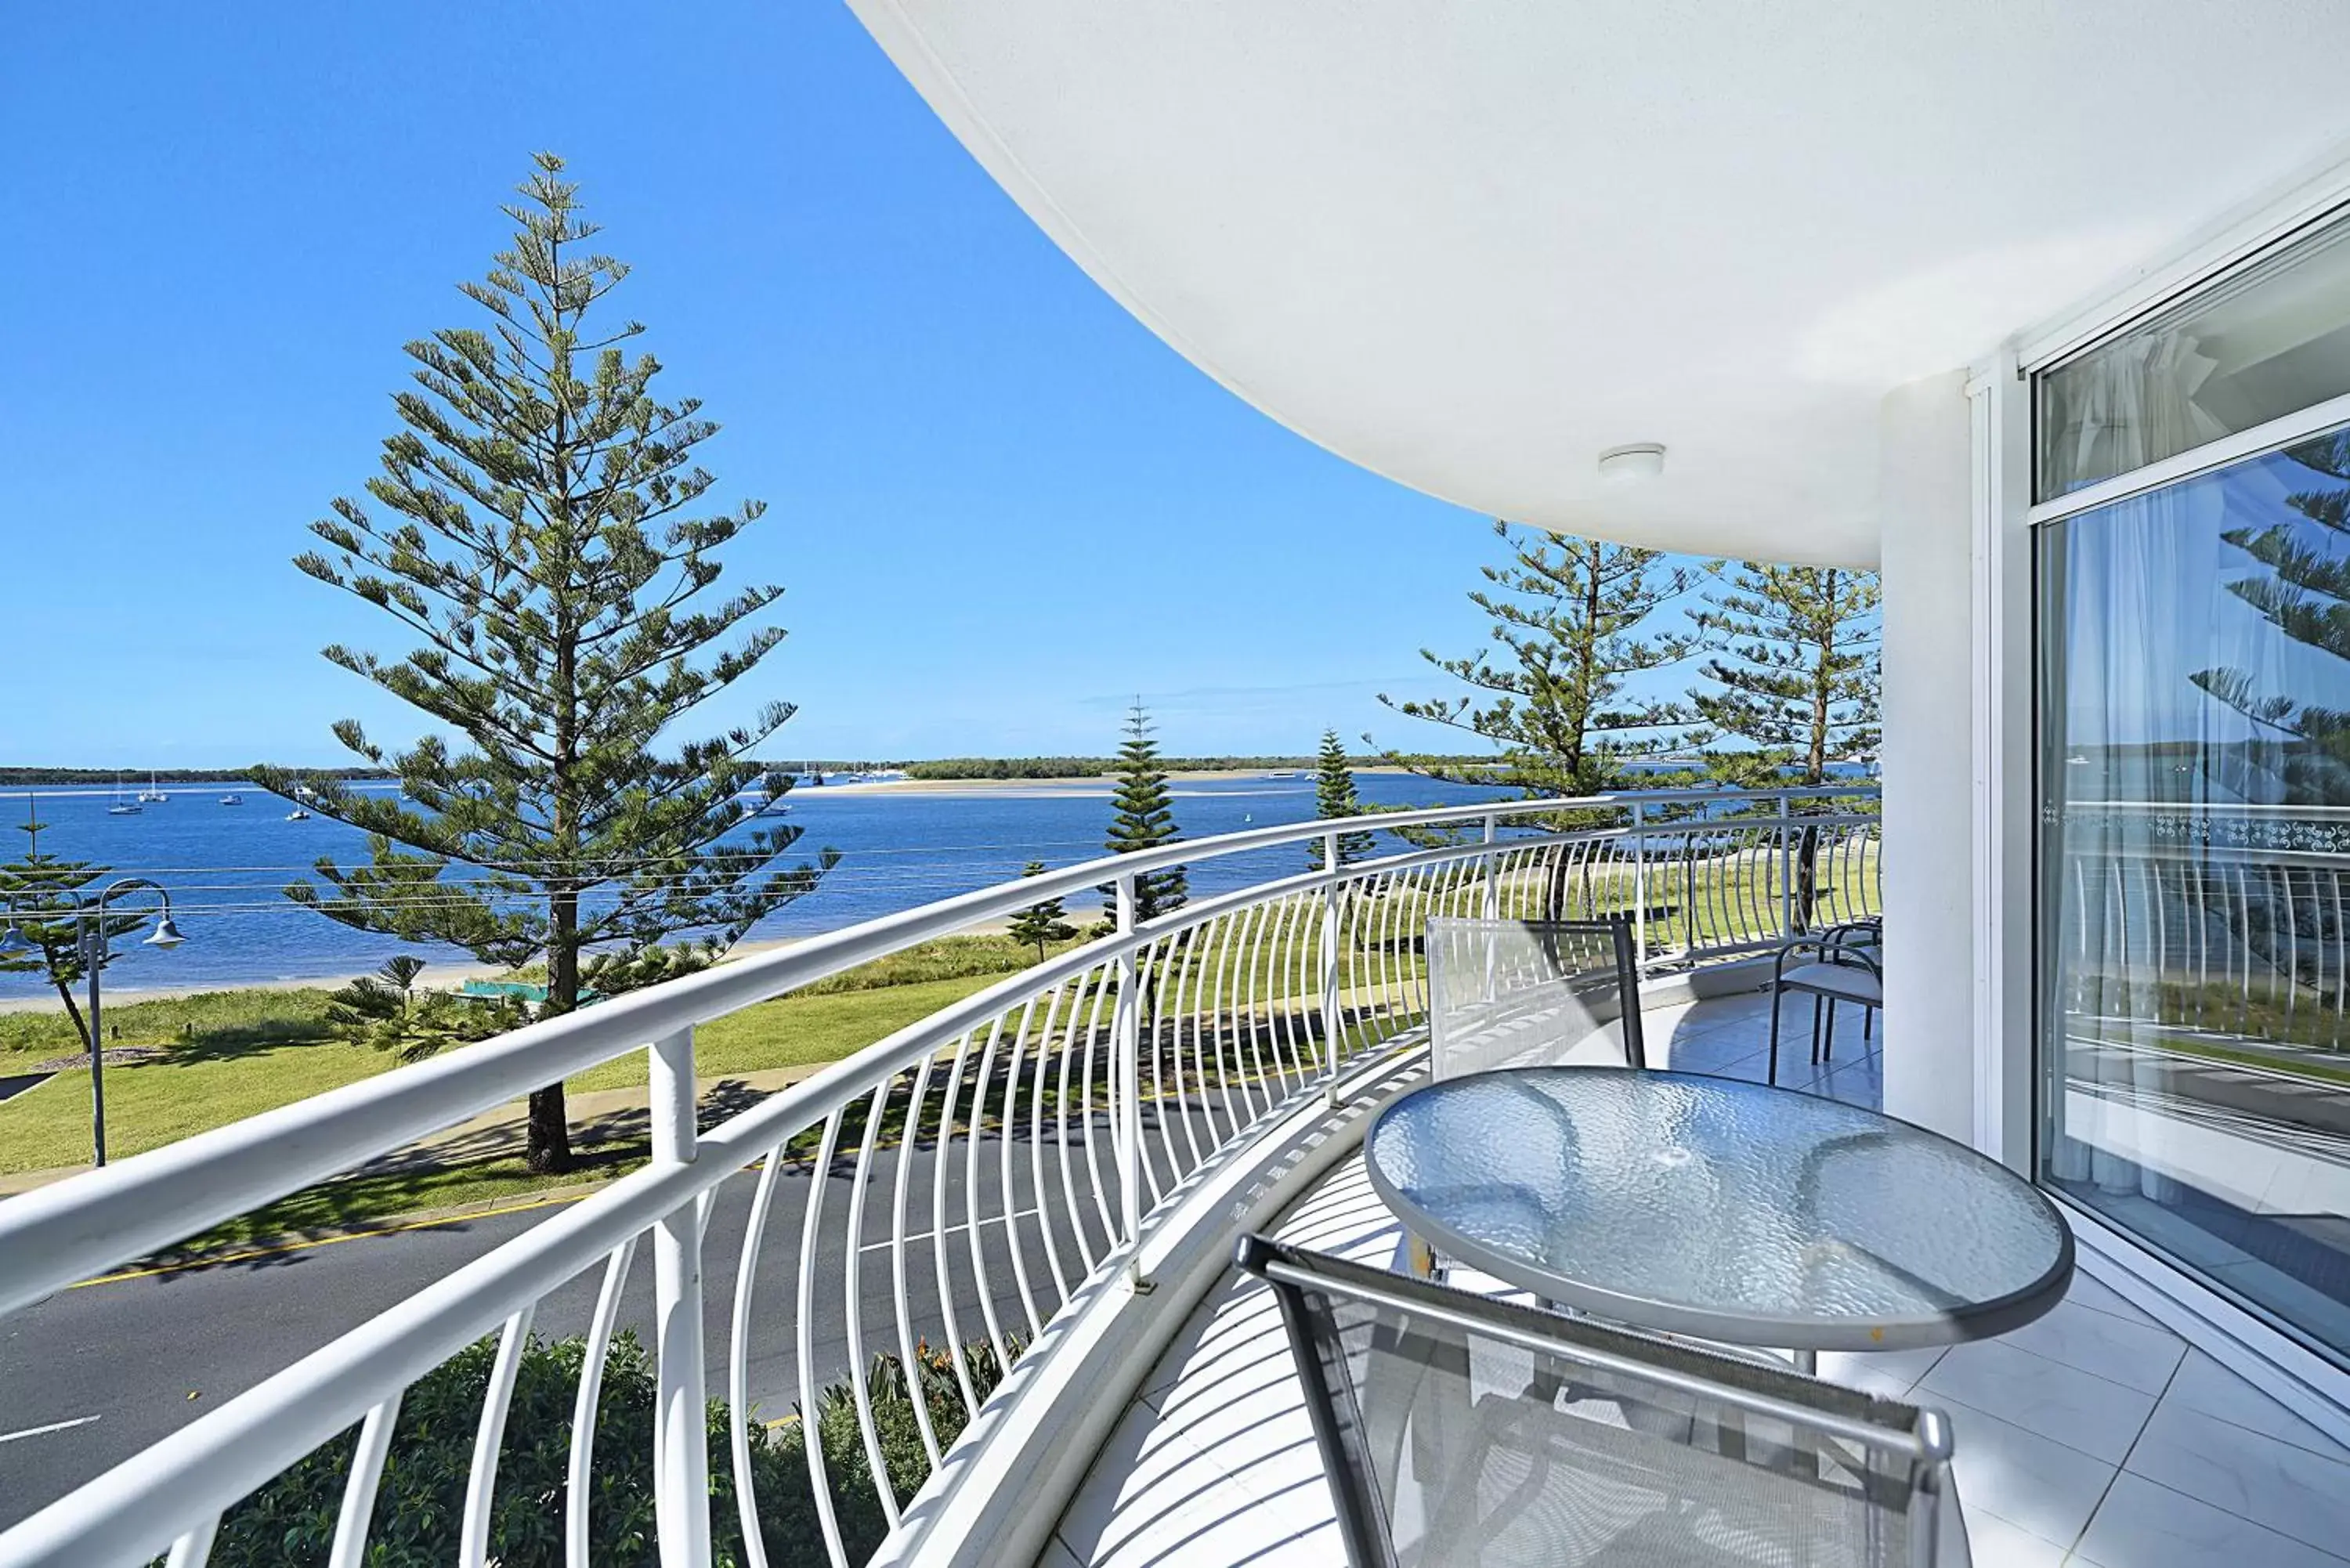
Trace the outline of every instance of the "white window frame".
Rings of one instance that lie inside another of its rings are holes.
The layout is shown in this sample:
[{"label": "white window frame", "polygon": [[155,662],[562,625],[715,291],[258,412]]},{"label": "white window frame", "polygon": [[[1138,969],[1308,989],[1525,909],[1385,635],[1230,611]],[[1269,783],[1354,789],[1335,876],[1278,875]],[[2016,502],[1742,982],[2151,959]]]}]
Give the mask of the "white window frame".
[{"label": "white window frame", "polygon": [[2033,888],[2035,835],[2033,554],[2028,510],[2032,465],[2029,382],[2021,379],[2012,355],[2002,353],[1968,381],[1972,441],[1971,540],[1974,640],[1972,675],[1974,834],[1971,880],[1975,916],[1974,1141],[1978,1148],[2030,1179],[2033,1172],[2034,1117],[2032,1043],[2033,953],[2032,904],[2016,904],[2011,890]]},{"label": "white window frame", "polygon": [[[2054,522],[2291,444],[2350,420],[2350,395],[2335,399],[2034,505],[2031,378],[2229,276],[2277,245],[2350,210],[2350,161],[2337,155],[2216,222],[2180,247],[2042,327],[2021,334],[1975,369],[1967,388],[1973,411],[1975,619],[1977,983],[1975,1063],[1977,1145],[2035,1179],[2038,1129],[2035,933],[2039,913],[2034,543],[2038,529]],[[2089,1210],[2053,1193],[2071,1220],[2085,1272],[2335,1439],[2350,1444],[2350,1372]]]}]

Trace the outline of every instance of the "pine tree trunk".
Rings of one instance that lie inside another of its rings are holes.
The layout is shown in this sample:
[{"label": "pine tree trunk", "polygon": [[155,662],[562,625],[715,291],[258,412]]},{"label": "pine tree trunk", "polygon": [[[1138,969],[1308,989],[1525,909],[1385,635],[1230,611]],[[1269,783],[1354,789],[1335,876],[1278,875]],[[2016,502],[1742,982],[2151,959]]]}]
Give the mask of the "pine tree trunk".
[{"label": "pine tree trunk", "polygon": [[88,1026],[76,1002],[71,985],[62,981],[53,982],[73,1023],[85,1054],[90,1049],[92,1043]]},{"label": "pine tree trunk", "polygon": [[[1830,665],[1840,624],[1833,620],[1820,628],[1813,684],[1811,722],[1807,753],[1805,783],[1817,785],[1825,783],[1834,683]],[[1835,573],[1826,576],[1831,600],[1835,586]]]},{"label": "pine tree trunk", "polygon": [[1817,875],[1820,836],[1817,826],[1806,826],[1800,836],[1796,856],[1794,913],[1796,933],[1806,932],[1813,929],[1818,897]]},{"label": "pine tree trunk", "polygon": [[[559,1174],[573,1168],[564,1086],[560,1081],[529,1095],[526,1158],[527,1168],[534,1174]],[[550,900],[552,932],[547,954],[548,967],[546,1017],[568,1013],[576,1005],[578,974],[577,893],[567,889],[556,892]]]},{"label": "pine tree trunk", "polygon": [[532,1174],[557,1174],[572,1169],[573,1158],[568,1138],[567,1112],[563,1084],[559,1083],[532,1092],[528,1098],[526,1164]]},{"label": "pine tree trunk", "polygon": [[[1803,783],[1816,787],[1826,784],[1825,764],[1830,714],[1827,666],[1835,628],[1831,627],[1823,629],[1819,644]],[[1819,896],[1818,879],[1819,830],[1809,826],[1803,831],[1798,854],[1794,909],[1799,930],[1810,931],[1815,923]]]},{"label": "pine tree trunk", "polygon": [[1561,845],[1555,847],[1548,856],[1541,919],[1555,923],[1570,918],[1567,912],[1568,867],[1566,846]]}]

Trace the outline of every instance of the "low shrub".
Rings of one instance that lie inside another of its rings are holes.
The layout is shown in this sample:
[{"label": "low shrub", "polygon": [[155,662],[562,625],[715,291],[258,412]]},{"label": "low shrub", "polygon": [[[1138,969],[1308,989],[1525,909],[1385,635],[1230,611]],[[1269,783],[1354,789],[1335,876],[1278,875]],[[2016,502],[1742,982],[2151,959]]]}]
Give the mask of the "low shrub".
[{"label": "low shrub", "polygon": [[[495,1340],[480,1341],[418,1380],[403,1397],[375,1507],[366,1559],[369,1568],[438,1568],[456,1559],[473,1446],[495,1355]],[[520,1365],[499,1459],[488,1553],[503,1568],[562,1568],[572,1414],[586,1347],[577,1337],[531,1345]],[[652,1568],[657,1562],[651,1439],[656,1383],[652,1356],[626,1333],[609,1349],[598,1397],[589,1508],[590,1561],[614,1568]],[[317,1449],[224,1513],[210,1562],[217,1568],[301,1568],[327,1563],[359,1429],[352,1428]],[[775,1427],[751,1426],[751,1464],[763,1542],[772,1568],[822,1568],[827,1562],[808,1475],[804,1422],[791,1417]],[[843,1542],[852,1562],[868,1559],[889,1530],[871,1478],[849,1385],[844,1382],[818,1396],[817,1427]],[[915,1495],[930,1469],[899,1358],[879,1355],[867,1374],[889,1482],[900,1505]],[[745,1562],[724,1402],[712,1399],[706,1412],[713,1564],[737,1568]],[[967,1420],[950,1351],[923,1346],[917,1351],[918,1381],[941,1447],[959,1435]],[[1002,1366],[984,1344],[965,1351],[973,1386],[983,1400],[1001,1380]]]}]

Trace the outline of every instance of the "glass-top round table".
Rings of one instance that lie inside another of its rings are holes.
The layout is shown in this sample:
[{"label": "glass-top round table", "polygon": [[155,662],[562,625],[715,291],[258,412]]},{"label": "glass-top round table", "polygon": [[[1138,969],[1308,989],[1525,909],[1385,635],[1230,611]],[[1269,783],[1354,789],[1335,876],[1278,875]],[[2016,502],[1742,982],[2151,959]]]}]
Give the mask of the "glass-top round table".
[{"label": "glass-top round table", "polygon": [[2070,1230],[2046,1197],[2002,1166],[1950,1139],[1871,1111],[1787,1090],[1692,1074],[1571,1065],[1505,1070],[1442,1080],[1403,1096],[1381,1113],[1366,1140],[1367,1165],[1374,1188],[1411,1232],[1449,1257],[1559,1304],[1625,1324],[1713,1341],[1797,1350],[1892,1350],[1996,1335],[2040,1317],[2063,1297],[2074,1269]]}]

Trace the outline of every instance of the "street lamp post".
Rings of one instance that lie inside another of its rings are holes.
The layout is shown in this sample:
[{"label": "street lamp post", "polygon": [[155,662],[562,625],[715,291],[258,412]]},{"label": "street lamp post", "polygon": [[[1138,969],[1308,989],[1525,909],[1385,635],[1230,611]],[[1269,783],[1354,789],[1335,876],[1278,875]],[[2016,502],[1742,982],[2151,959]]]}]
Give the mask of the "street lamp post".
[{"label": "street lamp post", "polygon": [[[109,950],[105,929],[109,907],[119,895],[143,890],[154,893],[161,904],[153,931],[142,944],[167,951],[185,940],[172,919],[168,889],[144,877],[124,877],[108,886],[93,898],[76,896],[71,910],[32,910],[32,914],[71,913],[78,921],[77,953],[85,969],[88,987],[88,1044],[91,1079],[94,1166],[104,1167],[106,1157],[102,1067],[103,1051],[101,972]],[[16,899],[7,901],[8,924],[0,934],[0,957],[15,957],[44,950],[25,938],[17,923],[18,914]]]}]

